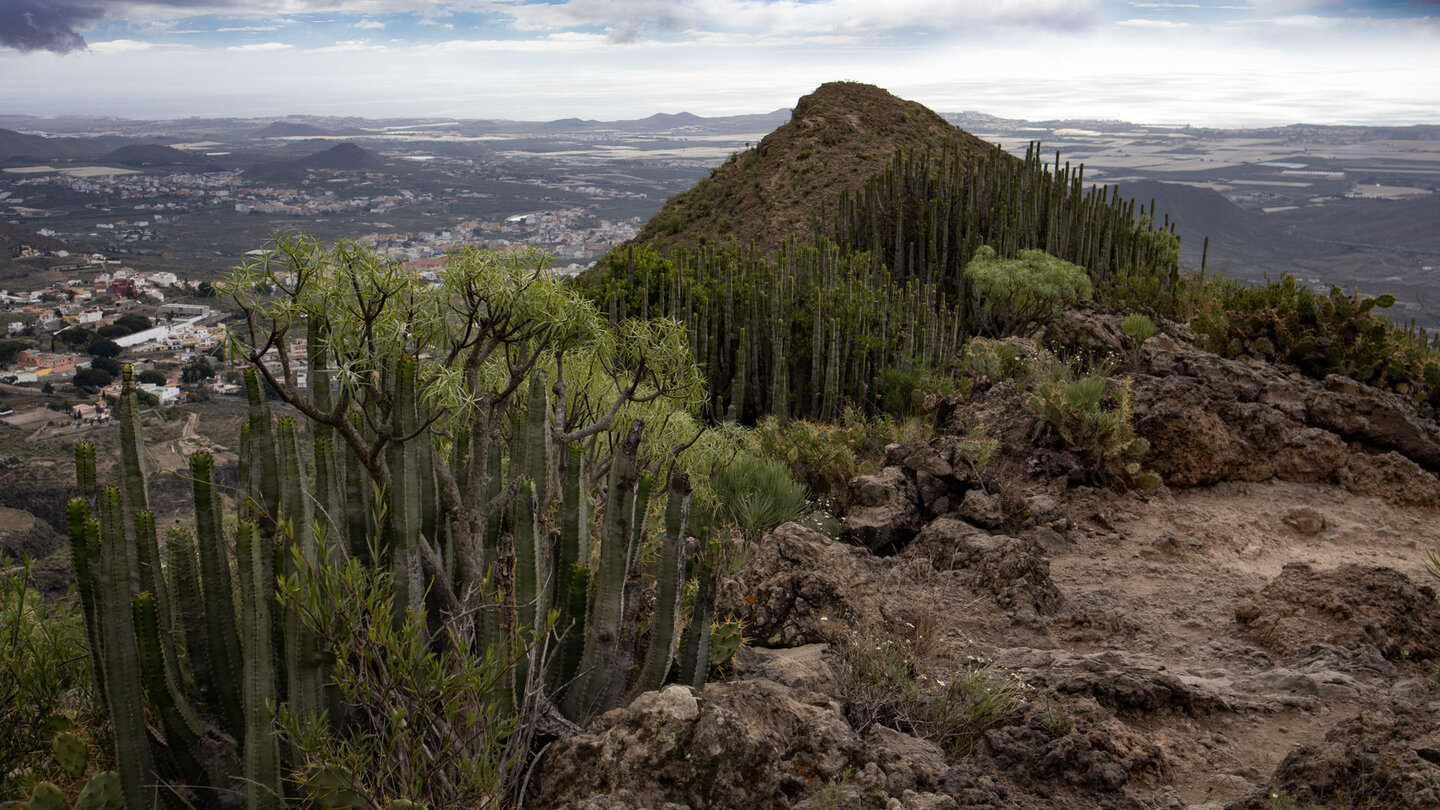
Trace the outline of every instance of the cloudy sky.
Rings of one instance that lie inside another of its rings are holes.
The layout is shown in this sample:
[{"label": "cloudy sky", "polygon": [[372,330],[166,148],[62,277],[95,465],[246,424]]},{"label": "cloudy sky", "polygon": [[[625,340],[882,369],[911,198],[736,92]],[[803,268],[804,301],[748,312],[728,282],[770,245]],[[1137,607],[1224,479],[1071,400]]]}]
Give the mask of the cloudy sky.
[{"label": "cloudy sky", "polygon": [[970,110],[1017,118],[1112,118],[1148,123],[1245,126],[1291,123],[1440,123],[1440,0],[545,0],[0,0],[0,113],[113,115],[140,118],[297,114],[493,118],[544,120],[571,116],[609,120],[683,111],[706,115],[766,112],[787,106],[822,82],[843,78],[873,83],[944,112]]}]

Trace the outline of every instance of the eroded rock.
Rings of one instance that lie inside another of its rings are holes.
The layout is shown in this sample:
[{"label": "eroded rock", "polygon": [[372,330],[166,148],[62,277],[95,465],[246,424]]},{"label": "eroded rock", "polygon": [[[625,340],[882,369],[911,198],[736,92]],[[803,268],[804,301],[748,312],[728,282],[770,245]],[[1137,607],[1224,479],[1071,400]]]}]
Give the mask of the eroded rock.
[{"label": "eroded rock", "polygon": [[1417,587],[1407,576],[1390,568],[1347,565],[1327,571],[1317,571],[1305,563],[1290,563],[1256,596],[1237,605],[1235,618],[1257,644],[1280,653],[1293,653],[1315,644],[1372,648],[1386,658],[1432,658],[1440,654],[1440,609],[1432,589],[1427,586]]},{"label": "eroded rock", "polygon": [[881,622],[877,599],[879,576],[885,564],[861,548],[836,541],[793,522],[780,527],[753,545],[746,565],[734,577],[722,583],[718,596],[718,612],[722,615],[732,614],[746,621],[747,633],[767,647],[789,647],[828,641],[837,629]]},{"label": "eroded rock", "polygon": [[874,475],[858,476],[850,482],[848,507],[842,522],[842,537],[848,542],[872,551],[901,546],[912,538],[920,527],[919,499],[915,485],[899,467],[886,467]]}]

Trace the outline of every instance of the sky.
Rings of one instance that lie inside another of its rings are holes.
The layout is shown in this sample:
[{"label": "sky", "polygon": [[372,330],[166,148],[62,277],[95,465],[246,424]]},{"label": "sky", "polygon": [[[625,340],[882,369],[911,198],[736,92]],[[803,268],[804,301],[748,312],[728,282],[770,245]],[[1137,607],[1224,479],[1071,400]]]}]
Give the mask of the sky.
[{"label": "sky", "polygon": [[685,111],[700,115],[761,113],[783,108],[828,80],[871,82],[941,112],[976,111],[1014,119],[1120,119],[1138,123],[1238,127],[1289,124],[1440,124],[1440,0],[590,0],[0,0],[0,114],[93,114],[148,119],[306,115],[547,120],[570,117],[611,120]]}]

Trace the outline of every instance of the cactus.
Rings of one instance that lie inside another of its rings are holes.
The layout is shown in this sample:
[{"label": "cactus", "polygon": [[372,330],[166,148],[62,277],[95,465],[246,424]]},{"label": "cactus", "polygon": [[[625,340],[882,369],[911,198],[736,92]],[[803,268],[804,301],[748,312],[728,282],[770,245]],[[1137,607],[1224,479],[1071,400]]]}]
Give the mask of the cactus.
[{"label": "cactus", "polygon": [[29,804],[30,810],[70,810],[70,804],[63,791],[53,783],[46,781],[41,781],[34,786]]},{"label": "cactus", "polygon": [[138,648],[130,616],[132,547],[127,541],[123,527],[124,516],[120,491],[113,486],[101,490],[101,519],[91,519],[87,531],[98,535],[101,554],[99,575],[96,579],[107,697],[115,743],[119,778],[126,806],[134,808],[150,808],[156,800],[154,761],[145,725]]},{"label": "cactus", "polygon": [[[197,534],[174,528],[167,536],[166,567],[162,570],[153,514],[141,508],[127,533],[125,509],[147,499],[110,486],[97,492],[99,520],[82,497],[70,502],[67,521],[98,683],[109,707],[117,754],[116,786],[128,807],[152,807],[163,781],[155,765],[163,761],[208,804],[217,789],[236,792],[243,781],[247,808],[279,808],[283,799],[279,754],[269,705],[287,689],[297,715],[324,713],[324,657],[312,637],[293,626],[285,632],[273,611],[276,538],[288,526],[301,559],[316,562],[317,546],[310,534],[301,450],[294,420],[283,420],[274,430],[252,374],[251,420],[244,433],[250,451],[245,484],[252,488],[235,546],[241,585],[237,593],[231,582],[231,554],[223,530],[212,456],[197,452],[190,461]],[[123,430],[121,459],[126,486],[144,484],[137,422],[135,431]],[[94,448],[77,447],[77,476],[83,491],[94,476]],[[164,736],[149,734],[143,720],[148,707],[159,721]],[[109,807],[104,781],[96,783],[94,806]],[[186,669],[182,669],[172,639],[184,638]],[[197,703],[185,691],[192,681],[204,699]],[[284,650],[289,664],[282,667],[275,651]],[[200,712],[201,705],[214,713],[213,719]]]},{"label": "cactus", "polygon": [[[86,628],[88,652],[99,698],[103,707],[107,704],[102,653],[102,638],[100,634],[100,611],[93,567],[99,564],[99,548],[93,544],[98,540],[98,534],[87,531],[91,516],[91,504],[84,498],[74,498],[67,505],[67,527],[71,550],[72,567],[75,573]],[[77,442],[77,463],[83,456],[88,459],[91,487],[94,488],[94,448],[90,442]],[[81,469],[80,475],[83,492],[85,478],[84,463],[80,461]],[[82,446],[87,452],[82,455]],[[98,504],[98,489],[95,498]]]},{"label": "cactus", "polygon": [[627,436],[614,452],[602,532],[598,568],[594,578],[592,599],[585,631],[585,644],[578,681],[567,693],[563,708],[568,717],[586,717],[603,712],[618,704],[623,682],[617,683],[624,675],[617,665],[622,658],[621,642],[625,579],[628,567],[627,557],[635,518],[634,503],[638,481],[636,454],[641,436],[641,424],[637,419]]},{"label": "cactus", "polygon": [[271,627],[270,609],[274,587],[262,580],[265,561],[270,556],[258,538],[259,532],[253,521],[242,521],[238,526],[235,546],[242,593],[242,625],[244,629],[244,703],[247,709],[245,715],[243,760],[246,779],[244,787],[247,810],[278,810],[281,806],[281,789],[278,748],[268,707],[276,696]]},{"label": "cactus", "polygon": [[671,479],[666,515],[666,527],[656,574],[657,580],[655,611],[651,624],[650,640],[639,675],[631,690],[632,696],[644,691],[659,689],[664,683],[670,668],[681,616],[681,593],[684,582],[684,540],[689,514],[691,488],[688,476],[677,474]]},{"label": "cactus", "polygon": [[214,483],[214,459],[208,452],[193,454],[190,461],[199,555],[200,589],[204,601],[205,643],[199,648],[209,664],[208,678],[195,668],[202,692],[210,704],[218,709],[225,721],[224,726],[238,742],[243,742],[246,726],[240,683],[243,661],[234,614],[234,597],[217,493]]},{"label": "cactus", "polygon": [[721,667],[730,663],[740,648],[747,640],[744,636],[744,623],[741,619],[731,618],[721,622],[713,623],[711,627],[710,646],[708,658],[710,668]]},{"label": "cactus", "polygon": [[87,747],[83,740],[75,734],[70,732],[58,733],[52,743],[52,751],[56,762],[64,773],[71,778],[78,778],[83,775],[89,762],[89,756]]},{"label": "cactus", "polygon": [[73,810],[123,810],[136,807],[125,801],[121,786],[121,779],[115,771],[107,771],[96,774],[89,780],[77,798]]}]

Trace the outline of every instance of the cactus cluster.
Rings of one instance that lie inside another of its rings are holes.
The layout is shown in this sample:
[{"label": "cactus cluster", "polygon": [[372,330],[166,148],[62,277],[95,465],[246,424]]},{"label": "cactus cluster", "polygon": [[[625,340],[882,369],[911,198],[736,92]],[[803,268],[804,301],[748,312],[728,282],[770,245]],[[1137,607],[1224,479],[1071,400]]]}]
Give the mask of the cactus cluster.
[{"label": "cactus cluster", "polygon": [[[461,576],[445,506],[429,474],[438,465],[488,476],[487,492],[498,498],[501,467],[520,477],[516,496],[483,533],[488,582],[474,629],[481,649],[502,649],[519,636],[558,629],[558,655],[517,661],[508,687],[494,698],[516,716],[549,704],[582,722],[668,680],[677,647],[691,651],[680,669],[698,686],[708,671],[709,643],[680,643],[690,482],[680,473],[668,480],[665,525],[654,560],[643,551],[655,544],[646,523],[654,479],[636,463],[643,426],[638,419],[612,454],[604,509],[597,523],[584,514],[590,499],[580,444],[552,453],[551,412],[544,374],[535,371],[523,408],[516,407],[506,459],[499,439],[483,449],[490,465],[471,466],[478,445],[460,434],[441,453],[424,432],[425,404],[416,386],[414,361],[400,360],[395,367],[395,434],[420,439],[389,444],[390,488],[370,488],[360,459],[319,430],[306,453],[296,420],[272,415],[257,372],[246,371],[251,416],[241,430],[239,512],[232,542],[226,535],[213,458],[203,451],[190,458],[195,528],[168,531],[162,552],[145,489],[145,460],[132,372],[126,367],[120,405],[123,487],[98,486],[93,445],[77,444],[76,464],[81,493],[69,506],[70,540],[100,691],[110,713],[125,806],[144,809],[165,802],[170,788],[209,806],[282,807],[288,790],[321,805],[340,794],[321,772],[289,782],[284,774],[302,766],[278,739],[272,709],[282,702],[294,716],[320,718],[342,733],[346,717],[328,680],[327,650],[277,598],[277,578],[354,553],[391,569],[396,617],[442,597]],[[712,601],[700,600],[690,629],[710,623]],[[641,612],[653,592],[654,613]]]},{"label": "cactus cluster", "polygon": [[[100,693],[109,712],[116,745],[117,777],[126,807],[147,808],[168,799],[162,784],[181,786],[206,807],[235,805],[234,796],[245,795],[247,807],[279,807],[284,793],[268,701],[314,694],[324,682],[323,661],[306,644],[305,634],[271,619],[275,567],[288,558],[287,546],[296,541],[289,527],[303,525],[296,505],[304,502],[304,478],[284,443],[294,437],[281,425],[279,447],[256,440],[269,434],[269,414],[262,399],[252,399],[249,452],[253,467],[278,469],[282,458],[291,464],[283,476],[248,476],[242,487],[288,491],[284,505],[258,498],[240,522],[233,556],[224,533],[213,457],[204,451],[190,457],[190,470],[196,530],[177,528],[167,534],[163,567],[154,514],[148,508],[143,444],[132,368],[125,366],[120,404],[122,487],[97,486],[94,446],[82,441],[75,450],[81,495],[68,504],[69,535]],[[145,724],[147,712],[159,720],[159,733]],[[282,659],[271,654],[272,645],[286,652]],[[232,579],[232,566],[241,580],[238,592]]]},{"label": "cactus cluster", "polygon": [[1169,297],[1175,296],[1179,267],[1178,239],[1168,218],[1156,228],[1153,201],[1148,211],[1109,188],[1086,188],[1081,167],[1046,165],[1034,143],[1023,161],[997,151],[978,159],[955,149],[941,154],[898,153],[890,168],[843,198],[839,207],[817,224],[812,239],[795,239],[772,255],[741,246],[699,245],[662,256],[649,247],[633,246],[612,253],[587,281],[590,295],[613,319],[665,315],[690,325],[691,352],[706,374],[714,416],[752,422],[768,414],[826,420],[837,418],[847,404],[871,412],[878,404],[874,381],[888,368],[945,368],[967,338],[983,325],[985,305],[962,270],[984,245],[1008,260],[1025,250],[1039,250],[1085,269],[1096,286],[1122,280],[1150,280]]},{"label": "cactus cluster", "polygon": [[68,800],[63,791],[51,782],[38,782],[33,789],[29,805],[30,810],[126,810],[127,806],[122,792],[120,779],[116,771],[105,771],[92,776],[85,784],[73,805]]}]

